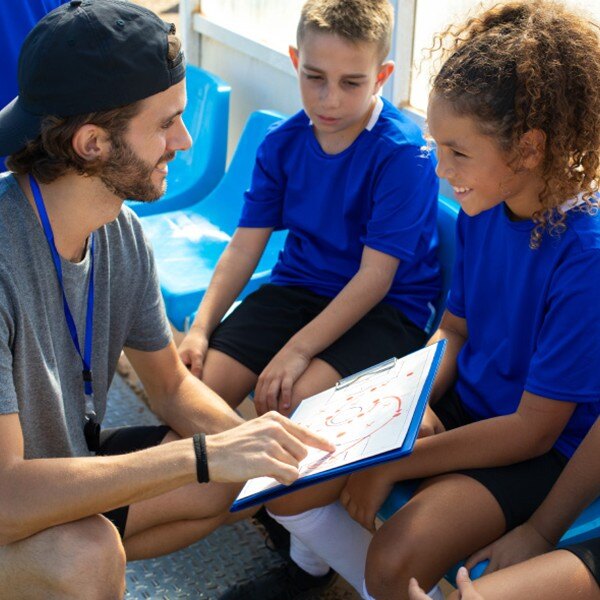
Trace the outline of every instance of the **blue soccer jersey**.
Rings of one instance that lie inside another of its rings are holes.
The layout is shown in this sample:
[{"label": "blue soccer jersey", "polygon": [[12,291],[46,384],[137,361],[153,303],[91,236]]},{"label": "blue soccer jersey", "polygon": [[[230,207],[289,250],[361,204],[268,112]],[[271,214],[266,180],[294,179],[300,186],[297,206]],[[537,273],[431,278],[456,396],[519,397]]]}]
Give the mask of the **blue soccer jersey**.
[{"label": "blue soccer jersey", "polygon": [[600,304],[600,216],[591,216],[576,208],[567,212],[567,229],[558,237],[544,236],[541,246],[533,251],[529,246],[533,221],[510,221],[505,206],[501,204],[474,217],[460,213],[457,226],[457,254],[448,304],[450,312],[467,320],[468,338],[459,355],[456,389],[468,412],[478,420],[516,412],[523,390],[551,399],[578,403],[575,411],[555,445],[556,450],[570,457],[600,413],[600,320],[597,315]]},{"label": "blue soccer jersey", "polygon": [[432,315],[432,304],[439,295],[441,284],[437,253],[436,221],[438,185],[432,158],[422,150],[424,143],[419,128],[385,100],[380,100],[367,126],[347,149],[336,155],[326,154],[319,145],[307,116],[303,110],[270,131],[259,149],[251,186],[246,195],[239,227],[271,227],[289,230],[284,249],[272,274],[272,284],[303,286],[318,294],[335,297],[358,271],[364,245],[398,258],[400,263],[391,288],[384,301],[397,307],[419,327],[425,328]]}]

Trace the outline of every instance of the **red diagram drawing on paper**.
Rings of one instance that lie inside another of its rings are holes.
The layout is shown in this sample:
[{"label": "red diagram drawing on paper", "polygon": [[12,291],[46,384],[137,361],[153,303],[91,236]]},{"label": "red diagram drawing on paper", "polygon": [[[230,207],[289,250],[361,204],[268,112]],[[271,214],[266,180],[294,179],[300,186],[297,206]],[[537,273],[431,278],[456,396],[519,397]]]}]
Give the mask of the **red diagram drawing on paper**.
[{"label": "red diagram drawing on paper", "polygon": [[[302,465],[301,473],[317,469],[321,470],[331,465],[345,460],[349,451],[362,444],[366,444],[371,435],[387,426],[401,414],[402,402],[400,396],[375,394],[379,388],[372,388],[367,394],[363,394],[360,398],[354,398],[350,396],[323,409],[317,415],[318,421],[303,424],[316,433],[321,433],[336,444],[336,451],[307,464]],[[385,389],[379,391],[385,393]]]}]

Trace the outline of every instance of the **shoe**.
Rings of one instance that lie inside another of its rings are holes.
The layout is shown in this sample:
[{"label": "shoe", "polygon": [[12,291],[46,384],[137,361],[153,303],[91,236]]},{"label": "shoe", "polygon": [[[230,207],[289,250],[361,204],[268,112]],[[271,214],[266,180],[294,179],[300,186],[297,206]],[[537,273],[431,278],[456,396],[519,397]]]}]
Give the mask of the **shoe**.
[{"label": "shoe", "polygon": [[337,576],[336,572],[330,569],[328,573],[322,576],[313,576],[303,570],[290,560],[288,563],[275,567],[256,579],[243,582],[231,587],[219,600],[307,600],[316,598],[333,584]]},{"label": "shoe", "polygon": [[262,526],[265,532],[265,545],[270,550],[278,553],[283,560],[288,560],[290,556],[290,535],[289,531],[269,515],[264,506],[252,517]]}]

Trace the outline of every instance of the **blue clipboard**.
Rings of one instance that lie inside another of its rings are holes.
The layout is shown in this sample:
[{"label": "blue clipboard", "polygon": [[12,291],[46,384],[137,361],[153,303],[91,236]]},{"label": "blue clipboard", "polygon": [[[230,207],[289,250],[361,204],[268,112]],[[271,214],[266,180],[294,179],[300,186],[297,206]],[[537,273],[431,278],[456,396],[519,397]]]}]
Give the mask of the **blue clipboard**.
[{"label": "blue clipboard", "polygon": [[[446,340],[440,340],[436,345],[436,350],[420,395],[416,403],[414,413],[405,438],[401,446],[395,449],[384,452],[324,471],[303,476],[288,486],[281,484],[234,501],[230,509],[231,512],[237,512],[309,486],[332,479],[336,477],[375,465],[395,460],[407,455],[412,452],[417,437],[434,381],[446,347]],[[355,382],[362,377],[383,371],[394,366],[397,359],[393,358],[341,380],[336,385],[336,389],[341,389]]]}]

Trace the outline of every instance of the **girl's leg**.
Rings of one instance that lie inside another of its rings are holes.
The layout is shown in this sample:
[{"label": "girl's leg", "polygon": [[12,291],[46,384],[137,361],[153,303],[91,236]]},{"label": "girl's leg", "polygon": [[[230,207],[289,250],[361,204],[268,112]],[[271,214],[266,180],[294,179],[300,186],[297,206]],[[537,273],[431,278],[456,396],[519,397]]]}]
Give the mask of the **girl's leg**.
[{"label": "girl's leg", "polygon": [[502,535],[505,530],[505,518],[497,501],[483,485],[468,476],[459,474],[449,474],[427,480],[419,489],[413,498],[378,530],[374,537],[368,552],[366,571],[366,584],[369,594],[379,600],[408,598],[408,585],[410,577],[416,577],[423,589],[430,589],[452,565]]},{"label": "girl's leg", "polygon": [[[591,573],[576,555],[566,550],[557,550],[495,572],[474,582],[475,589],[487,600],[521,600],[525,598],[542,598],[546,600],[598,600],[600,596],[600,588]],[[449,596],[451,600],[459,600],[458,591]]]}]

